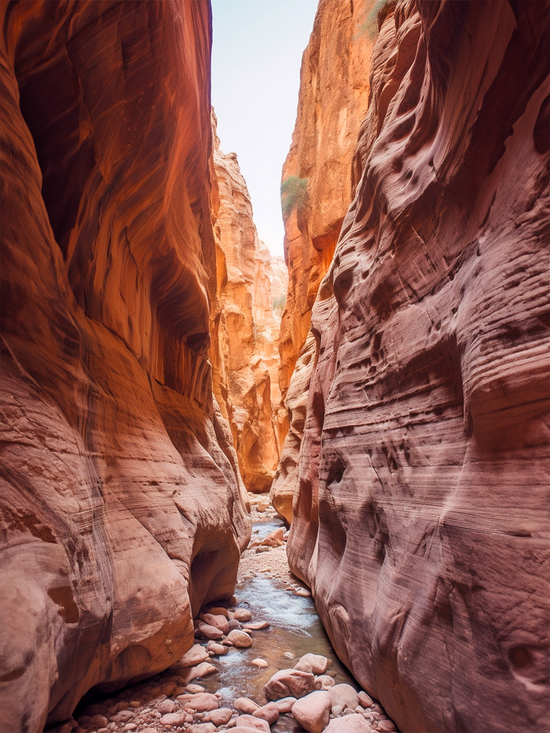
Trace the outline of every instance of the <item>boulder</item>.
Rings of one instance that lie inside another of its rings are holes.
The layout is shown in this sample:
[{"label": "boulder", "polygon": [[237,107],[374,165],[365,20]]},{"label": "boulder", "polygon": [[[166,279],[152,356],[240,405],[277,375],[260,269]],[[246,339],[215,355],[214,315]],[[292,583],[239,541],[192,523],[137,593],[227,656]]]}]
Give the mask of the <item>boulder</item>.
[{"label": "boulder", "polygon": [[298,700],[292,707],[292,715],[308,733],[321,733],[329,722],[332,703],[330,696],[327,691],[315,691]]},{"label": "boulder", "polygon": [[351,685],[343,683],[345,684],[336,684],[327,691],[334,706],[340,705],[344,709],[347,707],[353,709],[359,704],[359,699],[356,690]]},{"label": "boulder", "polygon": [[324,675],[325,672],[331,661],[331,660],[321,655],[309,653],[300,658],[298,662],[294,665],[294,669],[313,673],[315,675]]},{"label": "boulder", "polygon": [[264,687],[268,699],[273,700],[291,696],[300,698],[312,691],[315,685],[315,679],[313,674],[292,669],[284,669],[275,673],[268,681]]},{"label": "boulder", "polygon": [[231,642],[235,647],[240,648],[247,648],[251,646],[253,642],[252,639],[246,632],[238,630],[231,630],[227,636],[227,641]]},{"label": "boulder", "polygon": [[370,725],[361,714],[354,713],[340,718],[333,718],[325,729],[324,733],[372,733],[372,729]]}]

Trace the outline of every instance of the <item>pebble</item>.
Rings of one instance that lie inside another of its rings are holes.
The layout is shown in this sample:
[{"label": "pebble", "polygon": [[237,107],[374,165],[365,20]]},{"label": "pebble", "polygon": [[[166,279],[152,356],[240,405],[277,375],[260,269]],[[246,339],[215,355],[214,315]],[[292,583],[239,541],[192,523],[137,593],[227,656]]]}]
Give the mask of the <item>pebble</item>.
[{"label": "pebble", "polygon": [[294,590],[295,595],[302,597],[309,597],[311,596],[311,592],[307,589],[303,588],[299,588]]},{"label": "pebble", "polygon": [[260,668],[264,668],[268,667],[268,663],[265,659],[257,658],[251,661],[252,665],[257,667]]},{"label": "pebble", "polygon": [[237,621],[242,622],[247,622],[251,620],[252,616],[251,611],[247,609],[236,609],[233,616]]},{"label": "pebble", "polygon": [[371,697],[364,691],[359,691],[358,694],[358,698],[361,705],[365,708],[366,708],[370,707],[373,703],[373,701]]},{"label": "pebble", "polygon": [[249,630],[253,631],[258,630],[262,630],[266,629],[270,627],[270,623],[267,621],[260,621],[258,622],[243,624],[243,630]]}]

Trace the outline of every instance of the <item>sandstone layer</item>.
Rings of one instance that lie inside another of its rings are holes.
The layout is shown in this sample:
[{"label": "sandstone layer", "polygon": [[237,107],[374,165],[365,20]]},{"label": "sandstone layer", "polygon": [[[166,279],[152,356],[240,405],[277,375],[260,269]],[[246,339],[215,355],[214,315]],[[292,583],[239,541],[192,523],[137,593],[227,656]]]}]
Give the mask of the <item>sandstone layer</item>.
[{"label": "sandstone layer", "polygon": [[[282,181],[282,200],[285,231],[285,257],[289,270],[289,293],[281,324],[279,381],[288,417],[289,432],[272,489],[272,501],[278,507],[290,507],[297,484],[296,469],[303,428],[303,411],[312,364],[306,343],[311,320],[311,310],[321,281],[330,266],[343,219],[352,200],[354,187],[352,164],[360,126],[367,109],[369,93],[369,64],[373,43],[372,32],[374,0],[352,3],[345,0],[321,0],[310,39],[302,60],[297,118],[290,150],[283,168]],[[282,513],[289,520],[291,516],[286,508]]]},{"label": "sandstone layer", "polygon": [[217,270],[217,305],[212,314],[212,334],[218,350],[213,356],[214,372],[214,389],[223,413],[230,423],[241,474],[246,488],[253,492],[269,491],[279,458],[280,438],[278,412],[281,400],[278,384],[278,347],[281,309],[285,299],[288,277],[285,265],[281,258],[274,257],[260,240],[253,219],[252,205],[246,183],[241,173],[235,153],[224,154],[217,145],[214,154],[214,169],[217,193],[214,198]]},{"label": "sandstone layer", "polygon": [[213,398],[209,360],[209,294],[215,297],[215,245],[211,223],[209,159],[211,154],[209,79],[211,30],[209,3],[192,0],[154,2],[2,2],[1,90],[2,246],[1,318],[2,444],[0,519],[0,730],[34,733],[50,722],[66,719],[83,693],[99,683],[107,689],[166,668],[193,643],[192,612],[211,599],[231,596],[240,554],[250,533],[232,461],[231,437]]},{"label": "sandstone layer", "polygon": [[549,729],[548,645],[550,541],[548,507],[549,368],[548,349],[549,93],[549,29],[547,5],[537,2],[398,2],[384,5],[371,68],[372,98],[355,159],[358,184],[330,270],[321,286],[312,319],[317,344],[299,472],[300,487],[288,547],[291,569],[310,585],[336,651],[370,693],[377,697],[402,731],[476,731],[483,733]]}]

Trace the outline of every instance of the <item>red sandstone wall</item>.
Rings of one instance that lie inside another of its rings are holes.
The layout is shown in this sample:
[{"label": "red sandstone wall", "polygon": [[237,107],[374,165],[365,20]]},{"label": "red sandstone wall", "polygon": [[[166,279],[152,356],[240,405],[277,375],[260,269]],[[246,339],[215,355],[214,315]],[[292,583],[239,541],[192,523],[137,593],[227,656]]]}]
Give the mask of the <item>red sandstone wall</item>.
[{"label": "red sandstone wall", "polygon": [[41,731],[45,722],[66,719],[81,695],[95,684],[116,684],[166,667],[192,644],[192,613],[206,600],[232,593],[239,553],[250,534],[230,456],[230,437],[212,400],[209,346],[209,293],[215,293],[214,243],[210,220],[209,158],[211,150],[209,83],[210,11],[207,1],[169,0],[162,2],[1,2],[2,35],[0,62],[2,189],[1,315],[2,447],[0,517],[0,724],[2,731]]},{"label": "red sandstone wall", "polygon": [[487,733],[549,729],[548,635],[549,625],[548,447],[549,425],[548,295],[549,135],[549,29],[547,4],[538,2],[419,2],[400,0],[386,4],[371,67],[372,98],[356,155],[357,191],[343,226],[332,267],[320,288],[311,323],[318,343],[308,403],[297,499],[288,549],[291,568],[312,586],[318,609],[340,656],[369,691],[378,697],[402,731],[472,731]]},{"label": "red sandstone wall", "polygon": [[244,485],[251,492],[264,492],[269,490],[278,461],[280,449],[277,418],[280,396],[277,380],[278,364],[279,314],[273,307],[275,298],[285,298],[288,278],[283,260],[273,257],[259,238],[253,219],[252,202],[235,153],[224,154],[220,149],[214,126],[214,136],[217,142],[213,158],[216,187],[214,205],[217,269],[217,304],[212,313],[214,388],[222,412],[229,421]]},{"label": "red sandstone wall", "polygon": [[[304,421],[304,410],[312,364],[306,344],[311,320],[311,311],[320,284],[330,265],[343,220],[353,196],[352,164],[361,122],[367,110],[369,94],[369,65],[373,42],[372,31],[377,26],[372,11],[376,1],[320,0],[310,40],[302,58],[297,116],[291,147],[283,168],[282,200],[285,231],[285,257],[289,270],[289,293],[281,323],[279,383],[288,417],[283,432],[288,432],[271,492],[271,499],[275,507],[290,522],[293,496],[297,488],[297,468]],[[302,188],[293,206],[289,189],[299,181]]]}]

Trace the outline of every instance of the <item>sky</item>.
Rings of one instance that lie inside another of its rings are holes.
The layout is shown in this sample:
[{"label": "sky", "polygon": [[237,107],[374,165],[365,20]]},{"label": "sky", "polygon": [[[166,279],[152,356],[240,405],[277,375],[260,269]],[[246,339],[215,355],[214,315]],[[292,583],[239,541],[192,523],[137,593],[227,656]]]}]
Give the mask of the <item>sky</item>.
[{"label": "sky", "polygon": [[311,33],[318,0],[211,0],[213,13],[212,100],[218,120],[218,133],[223,153],[235,152],[251,195],[255,222],[260,237],[274,254],[282,255],[284,234],[280,205],[280,187],[282,166],[289,149],[296,117],[301,59]]}]

